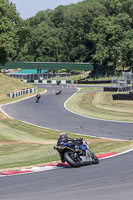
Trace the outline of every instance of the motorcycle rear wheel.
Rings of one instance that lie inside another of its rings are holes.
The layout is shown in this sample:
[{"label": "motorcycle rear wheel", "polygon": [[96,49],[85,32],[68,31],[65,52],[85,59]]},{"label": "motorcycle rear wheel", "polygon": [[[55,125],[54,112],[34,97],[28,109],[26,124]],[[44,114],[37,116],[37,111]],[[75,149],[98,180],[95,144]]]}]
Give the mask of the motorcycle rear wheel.
[{"label": "motorcycle rear wheel", "polygon": [[78,160],[76,160],[72,159],[73,152],[71,151],[67,151],[66,153],[65,151],[64,157],[66,161],[67,163],[68,161],[68,165],[69,164],[73,167],[80,167],[81,166],[81,162]]}]

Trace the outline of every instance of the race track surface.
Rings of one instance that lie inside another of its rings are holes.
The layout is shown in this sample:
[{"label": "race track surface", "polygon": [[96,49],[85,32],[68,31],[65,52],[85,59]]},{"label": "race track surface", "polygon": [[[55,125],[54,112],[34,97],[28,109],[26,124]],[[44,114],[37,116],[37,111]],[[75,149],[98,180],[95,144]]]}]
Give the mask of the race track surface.
[{"label": "race track surface", "polygon": [[72,88],[67,88],[67,86],[64,86],[60,95],[55,95],[55,93],[60,86],[41,85],[38,87],[43,87],[47,89],[48,91],[47,93],[43,94],[41,99],[39,103],[36,103],[34,97],[14,104],[11,104],[3,106],[2,107],[3,110],[12,117],[16,119],[32,123],[41,126],[62,131],[94,136],[111,138],[120,139],[124,139],[133,140],[133,123],[110,122],[110,121],[99,120],[83,117],[75,114],[68,111],[64,108],[64,102],[77,91],[74,87]]},{"label": "race track surface", "polygon": [[56,199],[61,200],[82,200],[80,199],[89,200],[132,200],[133,198],[133,152],[116,157],[104,160],[101,160],[99,165],[93,165],[77,168],[67,168],[59,169],[51,171],[40,172],[32,174],[18,175],[10,177],[6,177],[0,178],[0,199],[3,200],[52,200]]},{"label": "race track surface", "polygon": [[[111,158],[100,160],[100,165],[91,165],[74,169],[75,168],[62,168],[55,170],[15,176],[5,177],[0,178],[0,200],[52,200],[56,199],[60,200],[64,199],[75,200],[80,200],[82,199],[87,200],[91,199],[92,200],[133,200],[133,150],[131,152]],[[53,90],[57,90],[56,86],[47,86],[48,92],[42,96],[39,104],[35,103],[34,97],[17,103],[4,106],[1,108],[11,116],[15,118],[42,126],[63,131],[93,135],[104,137],[109,137],[121,139],[133,139],[133,124],[112,122],[85,118],[69,112],[64,107],[64,102],[77,90],[74,88],[63,88],[61,95],[57,96],[53,93]]]}]

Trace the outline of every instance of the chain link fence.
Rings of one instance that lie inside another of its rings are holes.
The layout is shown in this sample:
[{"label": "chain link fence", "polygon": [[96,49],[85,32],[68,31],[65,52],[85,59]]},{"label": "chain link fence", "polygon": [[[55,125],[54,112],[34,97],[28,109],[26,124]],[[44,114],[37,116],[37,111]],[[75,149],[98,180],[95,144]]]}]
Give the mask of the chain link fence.
[{"label": "chain link fence", "polygon": [[119,91],[123,92],[121,91],[127,91],[125,90],[129,91],[133,91],[133,73],[131,72],[122,72],[122,77],[120,78],[112,78],[111,84],[112,82],[112,87],[115,88],[115,87],[119,89],[116,91],[120,92]]},{"label": "chain link fence", "polygon": [[30,73],[32,74],[28,73],[29,74],[21,73],[22,74],[18,73],[10,73],[10,75],[11,77],[23,80],[29,80],[27,81],[34,80],[39,80],[37,81],[42,80],[58,80],[56,81],[63,80],[71,80],[71,73]]}]

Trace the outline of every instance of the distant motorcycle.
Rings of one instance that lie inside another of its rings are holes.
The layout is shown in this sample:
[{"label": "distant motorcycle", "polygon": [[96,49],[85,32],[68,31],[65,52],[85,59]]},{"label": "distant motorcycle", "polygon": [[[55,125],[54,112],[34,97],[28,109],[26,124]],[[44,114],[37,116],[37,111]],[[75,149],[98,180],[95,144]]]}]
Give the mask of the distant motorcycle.
[{"label": "distant motorcycle", "polygon": [[38,93],[35,98],[36,103],[39,103],[39,101],[41,97],[40,93],[39,95]]},{"label": "distant motorcycle", "polygon": [[67,162],[69,164],[73,167],[79,167],[84,165],[97,164],[99,163],[99,159],[98,158],[95,154],[90,151],[88,145],[86,141],[82,141],[84,140],[81,138],[79,139],[72,139],[66,143],[63,143],[59,145],[54,146],[54,149],[58,151],[61,156],[63,160],[63,162]]},{"label": "distant motorcycle", "polygon": [[56,93],[56,95],[59,95],[61,93],[61,89],[58,89]]}]

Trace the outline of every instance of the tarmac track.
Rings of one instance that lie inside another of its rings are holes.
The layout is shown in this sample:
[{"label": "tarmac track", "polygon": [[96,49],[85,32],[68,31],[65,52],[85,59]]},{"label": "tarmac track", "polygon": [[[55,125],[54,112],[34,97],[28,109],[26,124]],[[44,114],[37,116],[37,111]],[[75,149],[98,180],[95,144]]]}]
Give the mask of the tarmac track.
[{"label": "tarmac track", "polygon": [[[133,200],[133,150],[131,152],[108,159],[101,160],[99,165],[91,165],[75,169],[71,168],[64,168],[51,171],[40,172],[32,174],[19,175],[8,177],[4,177],[0,179],[0,199],[2,200],[6,199],[15,200],[44,200],[42,199],[51,200],[57,199],[61,200],[63,199],[78,200],[82,199],[89,200],[87,199],[96,200],[114,200],[118,199],[125,200]],[[99,120],[90,119],[78,116],[65,110],[63,106],[64,101],[75,92],[75,88],[72,89],[64,88],[60,96],[53,95],[53,87],[50,87],[44,96],[43,94],[39,104],[35,103],[33,98],[13,104],[2,107],[2,109],[14,118],[29,122],[43,126],[64,131],[70,131],[75,133],[79,133],[93,135],[123,139],[133,139],[132,130],[133,125],[126,123],[106,122]],[[112,134],[108,134],[109,131]]]},{"label": "tarmac track", "polygon": [[83,117],[70,112],[64,108],[64,102],[77,91],[76,90],[75,88],[67,88],[67,86],[63,86],[62,93],[59,95],[55,95],[55,93],[60,86],[40,85],[37,86],[39,87],[43,87],[47,89],[48,91],[47,93],[43,94],[41,98],[39,103],[36,103],[34,97],[14,104],[10,104],[8,105],[2,106],[2,109],[13,118],[31,123],[44,127],[45,127],[58,130],[65,132],[69,132],[93,136],[110,138],[121,139],[133,140],[133,123],[128,123],[114,122],[94,119]]}]

